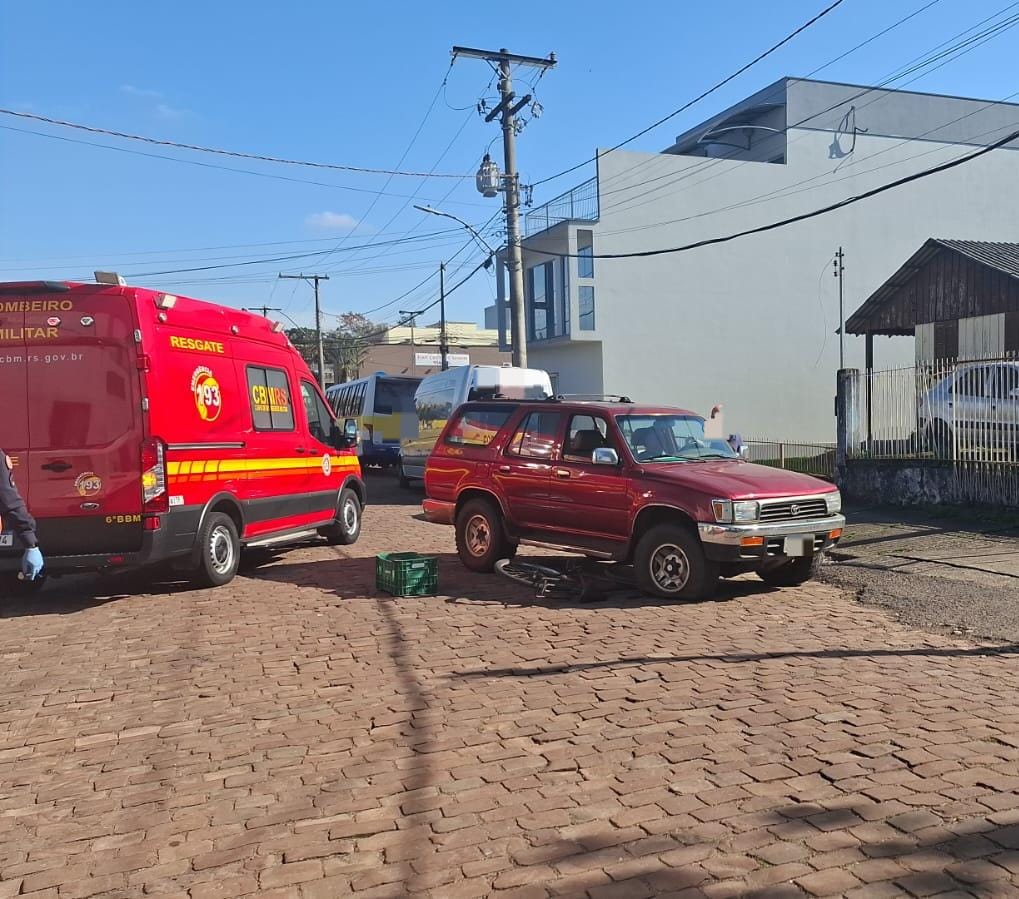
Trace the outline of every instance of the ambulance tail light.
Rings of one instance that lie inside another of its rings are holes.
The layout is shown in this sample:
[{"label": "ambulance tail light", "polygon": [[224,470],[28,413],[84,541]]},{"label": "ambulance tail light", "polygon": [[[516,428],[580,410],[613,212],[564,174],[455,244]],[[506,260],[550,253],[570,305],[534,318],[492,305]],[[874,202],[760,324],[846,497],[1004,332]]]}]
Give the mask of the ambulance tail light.
[{"label": "ambulance tail light", "polygon": [[165,455],[165,445],[160,439],[143,441],[141,451],[142,488],[143,494],[143,512],[147,514],[156,514],[168,511],[169,507],[166,476]]}]

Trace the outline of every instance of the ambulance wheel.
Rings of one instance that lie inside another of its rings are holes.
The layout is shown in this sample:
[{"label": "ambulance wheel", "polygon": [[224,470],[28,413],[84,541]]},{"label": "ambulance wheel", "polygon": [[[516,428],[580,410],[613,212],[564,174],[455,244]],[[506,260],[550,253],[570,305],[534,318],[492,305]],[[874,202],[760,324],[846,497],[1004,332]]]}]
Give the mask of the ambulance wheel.
[{"label": "ambulance wheel", "polygon": [[329,545],[349,545],[355,543],[360,535],[362,515],[362,506],[356,493],[351,488],[344,488],[341,492],[338,506],[337,523],[324,534]]},{"label": "ambulance wheel", "polygon": [[236,526],[228,515],[218,512],[213,512],[208,515],[200,531],[198,538],[198,562],[196,572],[196,580],[204,586],[213,587],[225,585],[233,579],[237,571],[240,559],[240,543]]}]

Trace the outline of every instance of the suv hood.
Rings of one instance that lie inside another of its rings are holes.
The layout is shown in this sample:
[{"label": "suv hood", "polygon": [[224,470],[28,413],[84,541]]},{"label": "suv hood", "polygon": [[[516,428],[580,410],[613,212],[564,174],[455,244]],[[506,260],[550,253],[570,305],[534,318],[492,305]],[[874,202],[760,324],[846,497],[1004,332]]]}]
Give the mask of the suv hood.
[{"label": "suv hood", "polygon": [[834,491],[836,487],[830,483],[808,475],[763,465],[736,460],[710,460],[705,462],[661,463],[647,463],[640,465],[645,479],[663,483],[678,484],[701,493],[728,499],[753,499],[822,494]]}]

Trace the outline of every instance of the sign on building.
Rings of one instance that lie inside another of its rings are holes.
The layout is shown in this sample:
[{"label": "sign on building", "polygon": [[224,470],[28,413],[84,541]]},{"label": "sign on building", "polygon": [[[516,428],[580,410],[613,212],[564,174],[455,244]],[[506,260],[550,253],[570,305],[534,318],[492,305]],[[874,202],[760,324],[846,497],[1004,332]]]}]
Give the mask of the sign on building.
[{"label": "sign on building", "polygon": [[[442,362],[440,353],[435,353],[415,352],[415,358],[414,362],[415,366],[428,367],[440,367]],[[463,353],[449,353],[447,356],[447,362],[449,367],[465,366],[470,364],[470,358],[469,354]]]}]

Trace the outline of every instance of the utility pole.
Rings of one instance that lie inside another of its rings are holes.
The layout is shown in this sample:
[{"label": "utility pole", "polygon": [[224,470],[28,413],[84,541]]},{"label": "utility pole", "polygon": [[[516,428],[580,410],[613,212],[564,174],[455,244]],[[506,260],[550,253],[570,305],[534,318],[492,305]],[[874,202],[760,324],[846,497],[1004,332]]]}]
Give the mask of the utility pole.
[{"label": "utility pole", "polygon": [[303,274],[291,275],[281,273],[277,276],[281,279],[300,279],[312,284],[314,288],[315,312],[315,325],[317,345],[318,369],[318,378],[323,391],[326,387],[323,340],[321,322],[321,315],[319,295],[319,281],[329,280],[329,276],[322,274],[307,275]]},{"label": "utility pole", "polygon": [[409,316],[409,321],[411,333],[411,369],[412,375],[416,373],[415,334],[416,317],[421,314],[424,310],[411,311],[401,310],[397,313],[401,316]]},{"label": "utility pole", "polygon": [[439,340],[440,346],[441,368],[442,372],[448,370],[448,351],[445,308],[445,290],[444,283],[445,263],[441,261],[439,270],[440,280],[440,331]]},{"label": "utility pole", "polygon": [[844,330],[845,326],[844,313],[844,294],[843,285],[845,268],[843,263],[844,259],[844,255],[843,248],[840,246],[833,261],[834,271],[834,276],[838,281],[839,307],[839,359],[840,357],[839,370],[845,369],[844,350]]},{"label": "utility pole", "polygon": [[[451,50],[454,60],[459,56],[486,60],[493,65],[498,65],[500,102],[485,118],[488,123],[501,116],[505,172],[501,178],[501,189],[505,195],[505,210],[507,230],[507,257],[510,293],[512,358],[514,366],[527,367],[526,337],[526,321],[519,213],[520,201],[520,187],[516,161],[516,114],[533,99],[530,93],[517,102],[512,85],[511,65],[515,65],[548,70],[556,65],[555,54],[550,54],[547,58],[524,56],[510,53],[505,49],[494,51],[455,46]],[[496,195],[482,186],[498,178],[497,169],[486,156],[478,175],[478,187],[487,197]]]},{"label": "utility pole", "polygon": [[282,308],[277,307],[259,306],[254,307],[246,307],[241,310],[244,311],[259,312],[263,317],[268,318],[268,312],[283,312]]}]

